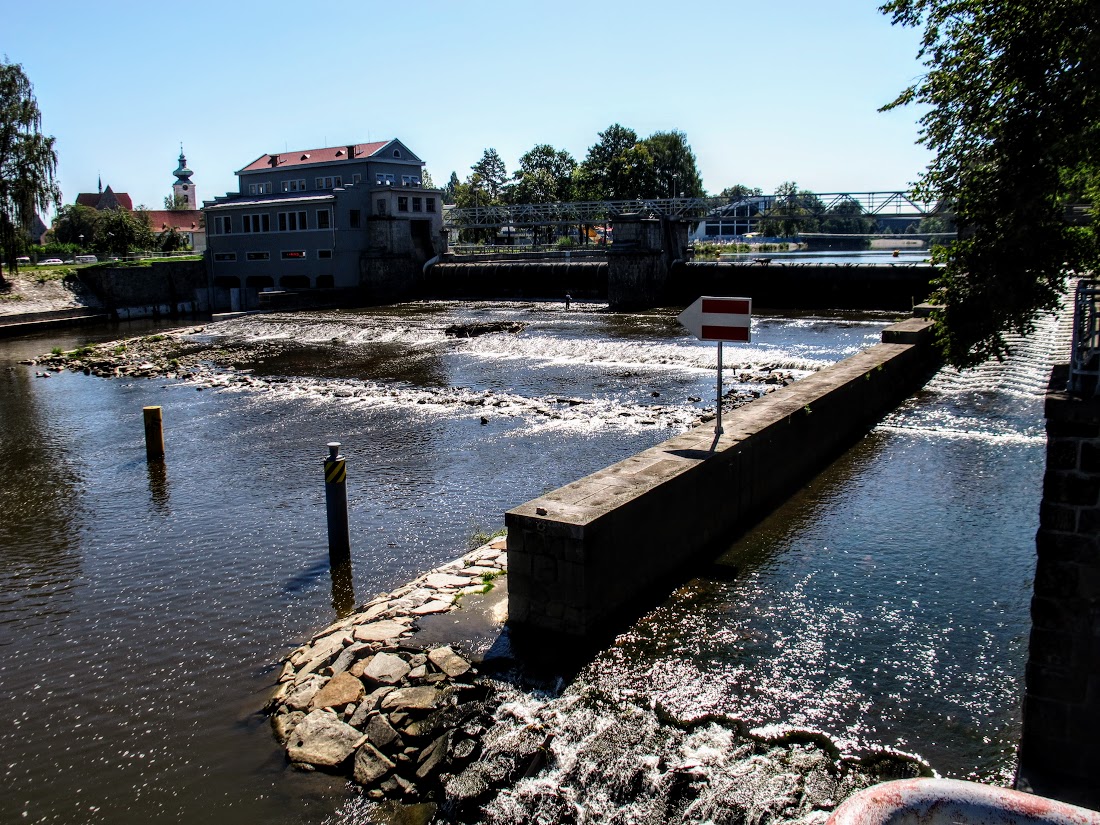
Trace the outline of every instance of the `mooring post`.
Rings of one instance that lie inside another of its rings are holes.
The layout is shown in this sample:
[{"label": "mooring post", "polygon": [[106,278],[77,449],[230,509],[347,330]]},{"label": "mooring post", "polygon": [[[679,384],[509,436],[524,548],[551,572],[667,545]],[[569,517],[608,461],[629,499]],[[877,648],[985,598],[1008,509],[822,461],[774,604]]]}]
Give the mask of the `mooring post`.
[{"label": "mooring post", "polygon": [[145,406],[143,410],[145,438],[146,443],[147,461],[158,461],[163,459],[165,455],[162,420],[162,408],[158,406]]},{"label": "mooring post", "polygon": [[337,442],[328,443],[329,455],[324,462],[330,563],[333,569],[344,564],[350,565],[350,538],[346,486],[346,458],[340,454],[341,443]]},{"label": "mooring post", "polygon": [[723,372],[723,342],[718,340],[717,363],[716,417],[715,436],[723,435],[722,418]]}]

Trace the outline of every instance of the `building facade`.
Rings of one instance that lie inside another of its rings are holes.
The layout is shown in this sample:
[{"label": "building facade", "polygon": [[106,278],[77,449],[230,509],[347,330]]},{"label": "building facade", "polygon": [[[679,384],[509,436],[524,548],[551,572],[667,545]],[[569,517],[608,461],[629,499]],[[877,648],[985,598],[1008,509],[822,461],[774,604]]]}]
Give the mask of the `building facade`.
[{"label": "building facade", "polygon": [[442,200],[440,191],[422,186],[424,162],[397,140],[263,155],[237,172],[240,190],[204,203],[212,281],[215,289],[296,290],[363,288],[382,299],[408,292],[408,281],[419,279],[422,264],[442,251]]}]

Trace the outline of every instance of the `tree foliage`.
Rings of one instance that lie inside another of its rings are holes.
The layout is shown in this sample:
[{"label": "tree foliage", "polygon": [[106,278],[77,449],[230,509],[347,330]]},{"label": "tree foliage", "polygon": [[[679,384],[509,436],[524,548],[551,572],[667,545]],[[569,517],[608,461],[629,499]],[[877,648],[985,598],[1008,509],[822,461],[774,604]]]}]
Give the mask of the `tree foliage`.
[{"label": "tree foliage", "polygon": [[649,196],[668,197],[703,197],[705,192],[697,166],[696,158],[688,142],[685,133],[678,131],[657,132],[647,138],[643,142],[653,160],[652,172],[655,189]]},{"label": "tree foliage", "polygon": [[519,168],[514,176],[516,182],[513,194],[514,201],[518,203],[538,203],[567,202],[574,199],[573,177],[577,167],[577,163],[570,153],[564,150],[556,150],[553,146],[540,143],[519,158]]},{"label": "tree foliage", "polygon": [[752,197],[758,197],[763,195],[763,190],[758,187],[752,187],[742,184],[737,184],[725,188],[719,193],[719,197],[734,202],[746,199]]},{"label": "tree foliage", "polygon": [[178,193],[174,193],[164,198],[164,206],[165,210],[174,211],[190,211],[190,205],[187,199],[184,195]]},{"label": "tree foliage", "polygon": [[[896,24],[924,29],[919,55],[928,72],[883,109],[914,103],[929,107],[921,119],[920,142],[936,153],[918,185],[917,197],[941,200],[954,206],[959,237],[935,255],[945,266],[937,280],[937,338],[949,362],[966,368],[1009,352],[1006,334],[1032,332],[1036,313],[1057,308],[1068,271],[1085,272],[1100,263],[1097,238],[1100,198],[1100,5],[1094,0],[997,0],[892,0],[880,8]],[[1065,219],[1066,205],[1075,198],[1093,201],[1091,231],[1069,225]]]},{"label": "tree foliage", "polygon": [[60,202],[61,194],[55,180],[57,163],[53,137],[41,134],[41,114],[33,93],[33,87],[20,64],[11,64],[0,61],[0,247],[9,271],[16,270],[17,259],[28,239],[28,233],[39,211],[45,212]]},{"label": "tree foliage", "polygon": [[473,173],[469,181],[479,189],[487,194],[490,202],[498,202],[508,177],[505,164],[494,148],[489,148],[484,151],[481,159],[471,167]]},{"label": "tree foliage", "polygon": [[122,209],[105,210],[99,213],[95,235],[91,245],[95,252],[113,255],[119,255],[158,248],[157,240],[152,230],[148,213],[140,208],[132,212]]},{"label": "tree foliage", "polygon": [[591,147],[577,174],[577,189],[581,197],[587,200],[626,200],[656,196],[653,159],[648,149],[639,142],[636,132],[619,124],[614,124],[599,134],[599,141]]}]

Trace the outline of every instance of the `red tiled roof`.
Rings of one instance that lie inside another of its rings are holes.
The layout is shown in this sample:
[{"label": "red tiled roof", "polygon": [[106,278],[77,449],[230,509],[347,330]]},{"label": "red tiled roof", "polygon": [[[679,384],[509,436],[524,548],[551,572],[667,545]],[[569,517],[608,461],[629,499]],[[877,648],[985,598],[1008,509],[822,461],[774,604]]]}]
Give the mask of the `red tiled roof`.
[{"label": "red tiled roof", "polygon": [[179,232],[196,232],[203,231],[201,221],[201,210],[151,210],[147,212],[150,219],[150,227],[154,233],[159,233],[174,227]]},{"label": "red tiled roof", "polygon": [[279,169],[323,163],[331,163],[349,159],[349,148],[354,149],[354,158],[363,158],[371,156],[394,141],[392,140],[362,144],[347,145],[263,155],[242,169],[238,173],[258,171],[276,168],[273,159],[277,159],[277,166]]},{"label": "red tiled roof", "polygon": [[[91,193],[79,193],[76,199],[77,204],[97,209],[112,207],[116,202],[118,207],[130,211],[134,210],[131,197],[126,193],[113,192],[109,186],[101,193],[97,192]],[[100,207],[102,202],[104,206]]]}]

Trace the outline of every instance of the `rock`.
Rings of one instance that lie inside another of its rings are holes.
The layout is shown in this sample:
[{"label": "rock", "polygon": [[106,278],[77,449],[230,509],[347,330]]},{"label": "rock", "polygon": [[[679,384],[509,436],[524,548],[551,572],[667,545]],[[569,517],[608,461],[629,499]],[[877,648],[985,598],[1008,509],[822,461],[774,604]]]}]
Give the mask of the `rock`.
[{"label": "rock", "polygon": [[453,602],[437,599],[428,602],[410,611],[416,615],[425,615],[446,612],[451,609]]},{"label": "rock", "polygon": [[318,709],[312,711],[295,727],[287,747],[288,758],[295,762],[301,762],[328,767],[336,767],[353,753],[363,737],[359,731],[341,721],[330,711]]},{"label": "rock", "polygon": [[361,653],[364,656],[368,655],[371,649],[369,644],[360,642],[356,642],[345,648],[339,655],[336,660],[331,666],[334,675],[338,674],[348,669],[354,661],[359,658]]},{"label": "rock", "polygon": [[[389,653],[381,652],[374,656],[364,670],[363,677],[378,683],[392,685],[398,683],[409,673],[410,669],[407,664],[401,657]],[[384,703],[389,696],[383,699]]]},{"label": "rock", "polygon": [[362,642],[377,641],[384,642],[398,637],[408,632],[407,626],[397,622],[388,620],[371,623],[358,627],[354,632],[354,639]]},{"label": "rock", "polygon": [[294,711],[289,713],[277,714],[272,717],[272,727],[275,736],[280,745],[285,747],[295,727],[305,718],[306,714],[301,711]]},{"label": "rock", "polygon": [[365,695],[366,691],[361,680],[346,672],[342,672],[333,677],[327,684],[316,693],[310,703],[310,707],[314,709],[340,706],[359,702]]},{"label": "rock", "polygon": [[292,710],[298,710],[303,711],[308,709],[314,696],[325,683],[324,677],[314,675],[301,682],[294,685],[287,693],[284,700],[285,706]]},{"label": "rock", "polygon": [[464,659],[456,654],[450,646],[434,649],[428,653],[429,660],[444,673],[453,678],[463,675],[471,669],[471,665]]},{"label": "rock", "polygon": [[371,744],[379,748],[387,748],[397,740],[399,735],[385,716],[378,714],[369,719],[365,732]]},{"label": "rock", "polygon": [[407,677],[411,680],[419,680],[424,678],[427,674],[427,668],[424,664],[411,669]]},{"label": "rock", "polygon": [[437,772],[446,756],[449,737],[449,732],[443,734],[435,740],[421,754],[416,772],[418,778],[423,780]]},{"label": "rock", "polygon": [[420,686],[395,690],[384,697],[381,703],[382,710],[391,711],[428,710],[434,708],[442,696],[442,691],[434,687],[428,686]]},{"label": "rock", "polygon": [[480,323],[466,323],[450,325],[444,331],[446,336],[457,337],[474,337],[486,334],[502,332],[517,333],[523,330],[527,325],[523,322],[482,322]]},{"label": "rock", "polygon": [[430,587],[436,589],[463,587],[468,583],[468,579],[462,576],[454,575],[443,573],[433,573],[426,576],[424,582]]},{"label": "rock", "polygon": [[361,785],[367,786],[375,784],[394,769],[395,763],[388,758],[368,742],[362,745],[355,754],[353,774],[355,781]]}]

